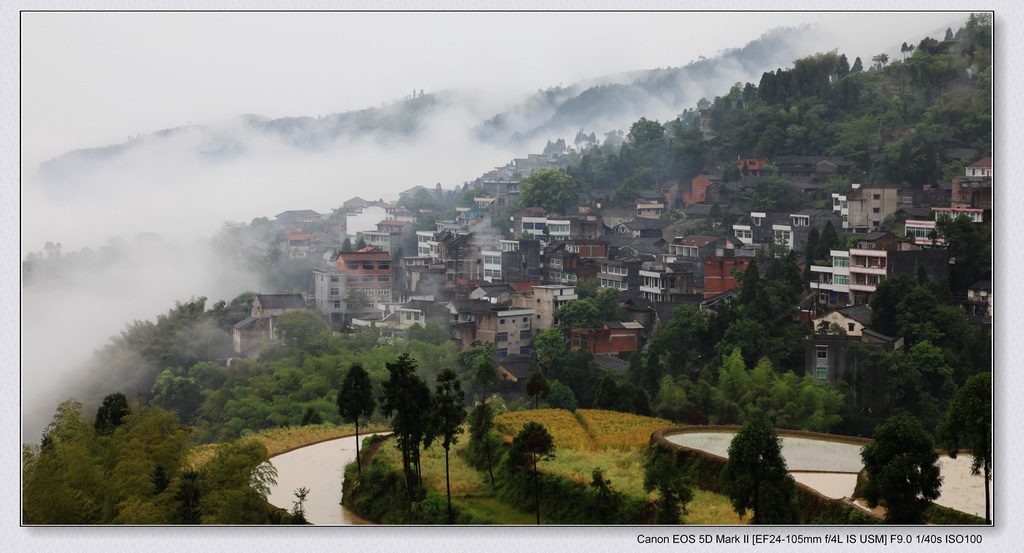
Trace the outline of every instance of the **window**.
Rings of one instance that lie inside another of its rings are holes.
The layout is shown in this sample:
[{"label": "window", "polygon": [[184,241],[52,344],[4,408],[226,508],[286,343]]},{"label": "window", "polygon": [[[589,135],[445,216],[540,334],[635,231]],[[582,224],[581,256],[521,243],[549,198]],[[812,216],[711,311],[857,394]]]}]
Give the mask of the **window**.
[{"label": "window", "polygon": [[530,347],[528,346],[524,346],[520,347],[520,354],[523,355],[529,355],[530,353]]},{"label": "window", "polygon": [[338,296],[339,294],[339,288],[330,288],[329,295],[332,296]]},{"label": "window", "polygon": [[497,353],[499,358],[503,358],[507,357],[508,353],[508,352],[507,348],[502,348],[497,350]]},{"label": "window", "polygon": [[876,207],[872,210],[875,214],[880,213],[880,208]]},{"label": "window", "polygon": [[827,367],[818,367],[816,370],[816,378],[819,380],[827,380]]},{"label": "window", "polygon": [[879,194],[873,194],[872,197],[872,199],[876,201],[881,199],[881,195]]},{"label": "window", "polygon": [[377,281],[382,283],[386,282],[390,282],[390,276],[388,275],[381,275],[377,277]]},{"label": "window", "polygon": [[503,325],[506,324],[506,319],[500,319],[499,322],[499,324]]},{"label": "window", "polygon": [[390,270],[390,262],[386,261],[381,261],[383,262],[378,262],[378,269],[381,270]]},{"label": "window", "polygon": [[346,265],[347,270],[358,270],[359,268],[359,263],[357,262],[347,262]]},{"label": "window", "polygon": [[340,309],[341,307],[341,301],[339,300],[335,300],[333,303],[333,307],[336,309]]},{"label": "window", "polygon": [[336,283],[340,280],[338,276],[331,276],[330,278],[330,282],[332,283]]},{"label": "window", "polygon": [[907,204],[912,204],[913,202],[913,197],[911,196],[903,196],[902,199],[902,203]]},{"label": "window", "polygon": [[360,279],[365,283],[371,283],[375,281],[375,277],[372,275],[365,275]]},{"label": "window", "polygon": [[816,349],[816,356],[818,360],[827,360],[828,356],[828,350],[827,346],[817,346]]},{"label": "window", "polygon": [[500,332],[496,334],[495,341],[498,342],[507,342],[508,340],[508,333],[506,332]]},{"label": "window", "polygon": [[848,323],[848,330],[849,332],[853,332],[855,329],[855,323]]},{"label": "window", "polygon": [[524,331],[520,331],[520,340],[529,340],[531,337],[531,331],[529,330],[522,330]]},{"label": "window", "polygon": [[833,284],[840,285],[849,285],[849,275],[834,275]]},{"label": "window", "polygon": [[354,275],[350,275],[346,277],[346,282],[349,283],[355,283],[359,282],[360,278],[359,276]]}]

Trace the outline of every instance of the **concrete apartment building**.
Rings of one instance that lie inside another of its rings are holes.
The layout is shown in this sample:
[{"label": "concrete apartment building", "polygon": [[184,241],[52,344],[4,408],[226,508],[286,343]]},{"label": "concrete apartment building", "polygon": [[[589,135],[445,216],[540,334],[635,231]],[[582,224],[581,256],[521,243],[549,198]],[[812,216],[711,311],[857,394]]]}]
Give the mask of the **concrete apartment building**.
[{"label": "concrete apartment building", "polygon": [[[314,301],[317,310],[334,318],[368,310],[382,311],[385,305],[392,303],[393,278],[394,270],[390,254],[371,248],[365,248],[355,252],[340,252],[335,259],[335,266],[331,268],[314,270]],[[353,291],[361,293],[365,299],[365,305],[356,306],[347,304]]]},{"label": "concrete apartment building", "polygon": [[533,337],[533,327],[532,322],[536,315],[535,309],[529,308],[495,307],[487,309],[474,310],[473,315],[476,327],[476,339],[486,342],[492,342],[496,345],[498,357],[502,358],[515,354],[529,355],[531,349]]}]

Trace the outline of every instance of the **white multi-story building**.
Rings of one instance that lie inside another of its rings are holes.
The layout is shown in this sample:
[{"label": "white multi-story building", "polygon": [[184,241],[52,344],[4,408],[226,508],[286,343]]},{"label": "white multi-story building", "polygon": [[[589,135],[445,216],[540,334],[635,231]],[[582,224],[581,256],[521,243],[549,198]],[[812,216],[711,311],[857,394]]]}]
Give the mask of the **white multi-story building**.
[{"label": "white multi-story building", "polygon": [[653,301],[662,301],[664,298],[663,294],[664,286],[662,281],[663,274],[658,272],[654,271],[639,270],[640,284],[639,289],[643,298]]},{"label": "white multi-story building", "polygon": [[481,252],[483,263],[483,279],[487,282],[491,282],[502,279],[502,270],[501,251],[485,250]]},{"label": "white multi-story building", "polygon": [[417,257],[432,257],[431,253],[432,249],[431,244],[438,245],[434,241],[434,233],[429,231],[416,231],[417,245]]},{"label": "white multi-story building", "polygon": [[811,272],[817,276],[811,279],[810,288],[819,290],[819,302],[830,305],[845,305],[848,301],[850,289],[850,252],[845,250],[831,250],[832,265],[830,267],[824,266],[810,266]]}]

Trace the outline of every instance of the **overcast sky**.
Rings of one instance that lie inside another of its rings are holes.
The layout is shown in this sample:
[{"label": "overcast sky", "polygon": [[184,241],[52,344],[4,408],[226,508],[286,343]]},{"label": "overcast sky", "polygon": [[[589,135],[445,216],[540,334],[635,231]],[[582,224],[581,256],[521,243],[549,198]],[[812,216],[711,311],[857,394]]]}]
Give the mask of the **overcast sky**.
[{"label": "overcast sky", "polygon": [[247,112],[273,117],[326,114],[375,106],[419,90],[432,91],[467,87],[490,90],[495,94],[520,93],[622,71],[684,65],[700,56],[712,57],[722,49],[741,47],[772,27],[818,23],[834,37],[829,47],[866,61],[884,48],[895,48],[966,19],[962,13],[836,13],[746,12],[740,13],[644,12],[418,13],[354,13],[152,12],[94,13],[43,12],[22,14],[22,160],[32,165],[75,148],[101,146],[124,141],[126,137],[192,122],[205,123]]}]

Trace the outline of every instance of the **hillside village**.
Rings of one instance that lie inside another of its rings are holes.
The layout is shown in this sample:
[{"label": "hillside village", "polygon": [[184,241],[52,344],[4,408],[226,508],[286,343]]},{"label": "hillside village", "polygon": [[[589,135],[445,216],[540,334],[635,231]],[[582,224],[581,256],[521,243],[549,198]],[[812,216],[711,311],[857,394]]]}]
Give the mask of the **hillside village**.
[{"label": "hillside village", "polygon": [[[657,417],[679,425],[737,425],[760,421],[780,429],[870,438],[884,420],[909,416],[934,447],[961,447],[950,416],[964,391],[992,373],[993,156],[991,122],[991,22],[972,15],[966,28],[905,48],[901,63],[880,53],[869,67],[835,52],[813,55],[694,106],[668,122],[639,118],[626,132],[610,131],[602,141],[580,129],[571,147],[564,138],[453,188],[414,185],[393,198],[340,197],[330,214],[299,208],[224,226],[211,242],[214,252],[239,271],[259,273],[263,287],[207,307],[205,297],[178,304],[154,323],[136,321],[94,356],[105,377],[90,383],[87,393],[102,398],[112,382],[175,415],[196,442],[215,443],[264,429],[341,422],[341,398],[349,375],[363,372],[366,396],[385,397],[401,369],[416,377],[430,402],[430,385],[464,386],[469,395],[452,394],[463,421],[468,405],[497,405],[496,410],[595,409]],[[61,260],[59,244],[48,244],[47,255],[24,263],[27,283]],[[418,436],[402,456],[409,491],[419,470]],[[385,426],[394,407],[372,406],[361,416]],[[991,446],[991,418],[964,437]],[[414,419],[436,408],[423,402]]]},{"label": "hillside village", "polygon": [[[475,341],[494,342],[507,380],[525,378],[534,335],[558,325],[555,310],[578,298],[575,288],[580,281],[595,281],[600,289],[615,288],[626,317],[602,322],[599,328],[571,328],[571,349],[586,348],[608,365],[625,371],[630,353],[640,350],[683,304],[707,311],[733,296],[749,263],[759,259],[763,273],[766,257],[792,254],[802,273],[811,276],[792,314],[793,321],[812,321],[815,328],[842,327],[841,337],[825,332],[808,335],[803,344],[806,372],[833,383],[846,373],[848,341],[871,341],[899,348],[902,339],[872,331],[869,300],[880,281],[895,277],[949,279],[951,256],[935,232],[937,220],[965,217],[978,226],[990,224],[992,207],[992,158],[987,156],[968,164],[964,175],[923,189],[888,184],[855,185],[846,193],[825,193],[824,184],[850,161],[826,156],[781,156],[771,159],[740,159],[736,166],[747,174],[737,182],[723,183],[718,175],[699,174],[686,187],[674,182],[625,205],[595,194],[578,194],[575,212],[554,213],[532,205],[501,217],[517,200],[521,184],[536,171],[557,166],[557,156],[535,154],[488,173],[473,183],[482,193],[468,206],[457,207],[454,220],[435,220],[433,230],[415,230],[430,212],[404,207],[411,199],[444,194],[440,189],[410,188],[393,202],[352,197],[331,215],[305,210],[279,212],[273,222],[289,259],[316,259],[309,291],[290,295],[260,294],[253,303],[251,316],[233,326],[235,353],[255,356],[262,341],[273,337],[272,318],[288,309],[313,308],[340,329],[377,328],[384,340],[400,337],[413,325],[436,324],[464,349]],[[728,229],[712,213],[721,211],[731,193],[767,180],[772,175],[780,176],[801,189],[800,210],[736,213]],[[991,323],[993,300],[990,280],[977,280],[957,301],[977,323]],[[830,225],[832,234],[841,238],[823,259],[807,259],[809,236],[821,236]],[[348,218],[380,219],[375,229],[348,234]],[[695,223],[715,234],[688,231]],[[362,246],[342,251],[345,241]],[[825,201],[830,209],[811,207]]]}]

